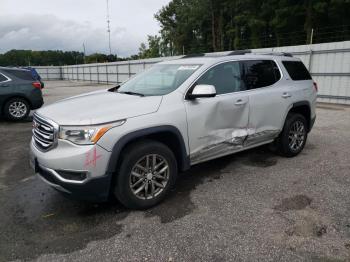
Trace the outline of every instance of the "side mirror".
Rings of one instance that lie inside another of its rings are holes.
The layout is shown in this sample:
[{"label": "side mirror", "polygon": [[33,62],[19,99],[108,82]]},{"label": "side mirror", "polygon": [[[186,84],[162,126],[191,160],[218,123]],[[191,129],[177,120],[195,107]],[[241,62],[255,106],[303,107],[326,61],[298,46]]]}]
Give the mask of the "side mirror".
[{"label": "side mirror", "polygon": [[187,98],[191,100],[199,98],[206,98],[215,97],[216,95],[216,91],[215,86],[211,85],[197,85],[193,88],[192,93],[187,94]]}]

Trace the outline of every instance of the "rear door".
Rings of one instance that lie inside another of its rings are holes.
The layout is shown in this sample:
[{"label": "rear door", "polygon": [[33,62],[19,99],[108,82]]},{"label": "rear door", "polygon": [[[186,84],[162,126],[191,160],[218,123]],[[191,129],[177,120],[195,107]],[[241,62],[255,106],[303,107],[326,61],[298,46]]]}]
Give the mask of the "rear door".
[{"label": "rear door", "polygon": [[197,80],[197,84],[201,84],[214,85],[217,93],[216,97],[210,98],[204,98],[185,101],[187,116],[191,164],[197,163],[232,153],[241,149],[247,135],[247,131],[249,112],[249,95],[245,92],[239,92],[245,89],[244,84],[241,78],[241,66],[239,62],[233,61],[219,64],[210,69]]},{"label": "rear door", "polygon": [[0,72],[0,106],[1,108],[3,104],[9,94],[11,90],[10,83],[11,83],[11,79],[4,74]]},{"label": "rear door", "polygon": [[243,69],[243,76],[246,86],[249,91],[250,110],[248,136],[244,146],[250,146],[259,144],[274,139],[280,132],[283,126],[285,114],[288,110],[291,104],[290,95],[290,86],[282,80],[282,74],[276,62],[272,60],[252,60],[242,61]]}]

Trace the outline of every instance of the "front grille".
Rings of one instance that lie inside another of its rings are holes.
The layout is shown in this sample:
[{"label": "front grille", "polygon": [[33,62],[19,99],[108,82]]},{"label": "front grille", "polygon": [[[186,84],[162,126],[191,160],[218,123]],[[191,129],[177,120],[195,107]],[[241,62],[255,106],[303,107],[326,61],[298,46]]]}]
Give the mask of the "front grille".
[{"label": "front grille", "polygon": [[46,151],[54,147],[56,142],[56,139],[57,129],[55,126],[55,124],[50,121],[38,116],[38,115],[34,114],[33,121],[33,129],[32,131],[35,144],[38,148],[44,151]]}]

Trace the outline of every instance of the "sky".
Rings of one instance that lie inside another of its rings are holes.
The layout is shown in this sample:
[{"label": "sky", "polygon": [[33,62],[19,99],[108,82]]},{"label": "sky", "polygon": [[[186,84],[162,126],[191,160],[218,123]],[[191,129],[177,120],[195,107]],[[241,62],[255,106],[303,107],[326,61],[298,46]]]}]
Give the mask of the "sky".
[{"label": "sky", "polygon": [[[77,51],[83,51],[83,44],[85,44],[87,55],[96,52],[109,53],[106,17],[106,0],[0,0],[1,11],[0,22],[0,54],[13,49],[52,50]],[[147,41],[147,35],[153,35],[159,32],[160,27],[153,15],[171,0],[109,0],[110,11],[111,39],[112,53],[122,57],[126,57],[138,53],[138,49],[141,43]]]}]

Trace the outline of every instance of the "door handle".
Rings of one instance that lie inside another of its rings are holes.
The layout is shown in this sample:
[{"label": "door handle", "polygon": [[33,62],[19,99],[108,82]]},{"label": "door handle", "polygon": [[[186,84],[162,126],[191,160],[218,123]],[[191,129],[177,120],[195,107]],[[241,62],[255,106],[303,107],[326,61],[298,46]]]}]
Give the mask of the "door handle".
[{"label": "door handle", "polygon": [[282,94],[282,98],[287,98],[291,97],[291,94],[290,94],[286,92]]},{"label": "door handle", "polygon": [[239,106],[242,105],[246,104],[246,101],[241,100],[243,99],[238,99],[235,103],[235,105]]},{"label": "door handle", "polygon": [[0,85],[2,87],[8,87],[10,85],[6,84],[1,84],[3,85]]}]

